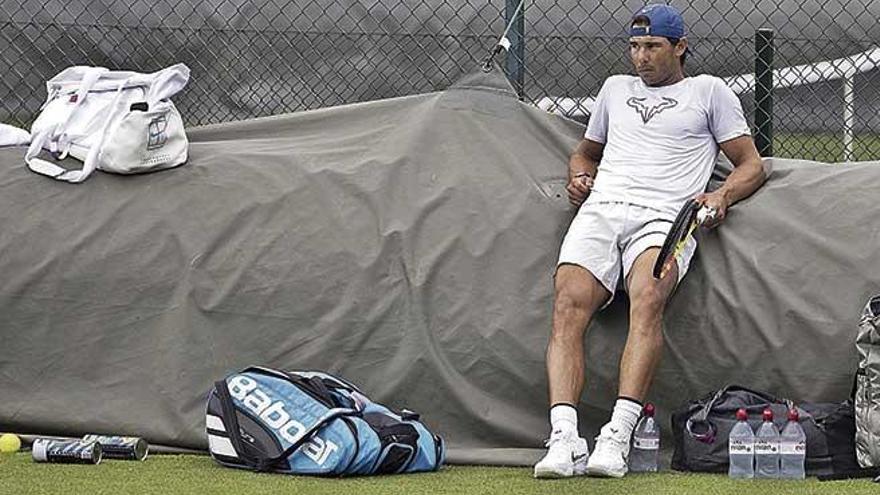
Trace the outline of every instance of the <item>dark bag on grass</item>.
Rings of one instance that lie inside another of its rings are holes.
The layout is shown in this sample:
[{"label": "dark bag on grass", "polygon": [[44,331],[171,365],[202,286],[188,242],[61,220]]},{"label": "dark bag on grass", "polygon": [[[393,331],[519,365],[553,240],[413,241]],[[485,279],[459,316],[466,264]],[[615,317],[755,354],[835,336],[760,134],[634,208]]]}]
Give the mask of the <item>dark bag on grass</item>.
[{"label": "dark bag on grass", "polygon": [[[781,432],[787,421],[787,410],[795,405],[792,401],[778,398],[766,393],[754,391],[740,386],[730,385],[700,399],[690,402],[672,415],[672,426],[674,445],[672,468],[681,471],[714,472],[727,472],[729,463],[728,450],[728,436],[736,422],[735,413],[741,407],[749,413],[749,424],[755,432],[762,423],[761,414],[766,407],[774,412],[774,423]],[[857,469],[854,443],[855,425],[852,401],[848,400],[842,403],[801,403],[797,405],[801,425],[806,435],[807,448],[805,466],[808,475],[832,474]]]},{"label": "dark bag on grass", "polygon": [[225,466],[268,472],[319,475],[363,475],[437,470],[443,463],[445,458],[445,445],[440,437],[431,433],[412,411],[397,412],[370,400],[353,385],[343,379],[321,372],[289,372],[259,367],[251,367],[217,382],[209,395],[206,414],[206,428],[210,453],[217,462]]}]

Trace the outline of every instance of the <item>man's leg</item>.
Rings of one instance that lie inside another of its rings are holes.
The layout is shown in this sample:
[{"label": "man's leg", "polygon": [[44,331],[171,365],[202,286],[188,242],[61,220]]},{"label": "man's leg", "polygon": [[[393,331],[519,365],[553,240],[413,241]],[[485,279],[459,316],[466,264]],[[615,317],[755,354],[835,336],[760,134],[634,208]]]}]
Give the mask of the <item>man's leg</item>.
[{"label": "man's leg", "polygon": [[630,301],[630,326],[626,343],[620,364],[619,395],[643,402],[653,378],[656,367],[661,357],[663,344],[662,331],[662,320],[666,304],[676,285],[678,278],[678,266],[674,263],[668,274],[661,280],[653,279],[652,269],[660,248],[651,248],[640,254],[636,260],[626,280]]},{"label": "man's leg", "polygon": [[564,477],[584,473],[588,452],[586,441],[578,436],[576,406],[579,402],[584,383],[584,334],[593,315],[612,296],[589,271],[577,265],[564,264],[559,266],[556,275],[552,333],[547,351],[547,367],[551,413],[551,435],[548,444],[549,449],[547,455],[535,465],[535,477]]},{"label": "man's leg", "polygon": [[546,354],[550,405],[562,403],[575,405],[579,402],[584,383],[584,337],[586,329],[593,316],[611,296],[608,290],[587,270],[579,266],[566,264],[559,267],[556,275],[552,333]]},{"label": "man's leg", "polygon": [[659,248],[648,248],[637,257],[627,277],[627,284],[630,301],[630,326],[620,366],[619,397],[615,405],[610,422],[602,428],[588,470],[589,474],[617,477],[623,476],[627,470],[626,462],[629,450],[629,440],[639,416],[642,404],[649,388],[662,352],[662,319],[665,306],[678,280],[677,263],[662,280],[654,280],[652,273],[653,264],[659,253]]}]

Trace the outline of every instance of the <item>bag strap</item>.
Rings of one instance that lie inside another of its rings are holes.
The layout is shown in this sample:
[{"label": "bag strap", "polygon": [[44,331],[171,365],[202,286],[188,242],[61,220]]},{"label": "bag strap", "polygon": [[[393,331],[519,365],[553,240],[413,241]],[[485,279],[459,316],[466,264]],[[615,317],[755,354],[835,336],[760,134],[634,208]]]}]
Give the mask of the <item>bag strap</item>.
[{"label": "bag strap", "polygon": [[237,454],[250,468],[260,472],[268,472],[280,462],[285,460],[297,450],[316,433],[331,421],[344,416],[354,416],[359,414],[357,410],[342,408],[334,408],[329,410],[310,427],[299,433],[292,444],[286,449],[276,456],[269,456],[265,453],[251,449],[252,454],[246,453],[241,435],[241,431],[238,422],[236,409],[232,398],[229,393],[226,380],[215,381],[215,391],[220,401],[224,422],[228,422],[227,432],[233,447]]},{"label": "bag strap", "polygon": [[226,379],[215,382],[215,392],[219,399],[224,422],[228,423],[226,429],[234,449],[238,456],[250,467],[256,467],[257,459],[249,455],[245,451],[242,439],[236,411],[234,403],[229,393]]},{"label": "bag strap", "polygon": [[712,409],[719,400],[725,395],[731,392],[740,391],[751,393],[764,399],[771,403],[784,403],[790,408],[794,407],[794,402],[789,399],[778,398],[769,394],[757,391],[737,385],[727,385],[716,392],[709,401],[700,408],[692,417],[696,420],[706,420]]},{"label": "bag strap", "polygon": [[255,469],[259,471],[268,471],[281,461],[285,461],[289,457],[315,434],[330,422],[336,419],[347,416],[355,416],[360,413],[352,409],[336,408],[330,410],[323,416],[312,426],[297,436],[295,441],[286,449],[276,456],[260,459]]},{"label": "bag strap", "polygon": [[[64,120],[32,136],[30,145],[26,153],[25,160],[31,170],[38,173],[52,177],[62,176],[67,170],[51,162],[36,157],[46,145],[54,145],[54,140],[63,136],[66,127],[73,115],[80,107],[86,98],[89,91],[108,69],[101,67],[89,67],[83,74],[77,91],[74,105]],[[58,86],[53,87],[50,83],[46,102],[41,106],[42,111],[58,94]]]},{"label": "bag strap", "polygon": [[66,169],[46,160],[36,157],[47,142],[63,132],[63,127],[67,122],[85,97],[78,98],[76,106],[63,124],[59,124],[43,131],[34,136],[25,156],[25,160],[29,168],[34,172],[51,177],[55,179],[72,183],[78,183],[84,181],[97,167],[97,162],[111,122],[114,116],[124,88],[128,80],[124,80],[119,83],[113,100],[107,112],[108,114],[101,129],[98,142],[91,146],[81,169]]}]

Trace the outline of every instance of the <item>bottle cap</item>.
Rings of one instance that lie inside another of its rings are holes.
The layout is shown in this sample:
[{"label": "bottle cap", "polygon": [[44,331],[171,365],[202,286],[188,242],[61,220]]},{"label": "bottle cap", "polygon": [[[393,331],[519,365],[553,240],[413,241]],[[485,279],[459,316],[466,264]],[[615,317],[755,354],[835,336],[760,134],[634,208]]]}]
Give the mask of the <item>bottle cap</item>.
[{"label": "bottle cap", "polygon": [[747,411],[743,408],[741,408],[736,411],[736,419],[740,421],[745,421],[748,419],[748,415]]},{"label": "bottle cap", "polygon": [[763,410],[763,420],[766,421],[772,421],[773,419],[773,413],[771,409],[768,408]]},{"label": "bottle cap", "polygon": [[644,407],[643,411],[645,416],[648,417],[654,417],[655,412],[655,408],[653,404],[651,403],[647,403]]},{"label": "bottle cap", "polygon": [[788,420],[796,422],[799,421],[799,414],[797,408],[793,408],[788,411]]}]

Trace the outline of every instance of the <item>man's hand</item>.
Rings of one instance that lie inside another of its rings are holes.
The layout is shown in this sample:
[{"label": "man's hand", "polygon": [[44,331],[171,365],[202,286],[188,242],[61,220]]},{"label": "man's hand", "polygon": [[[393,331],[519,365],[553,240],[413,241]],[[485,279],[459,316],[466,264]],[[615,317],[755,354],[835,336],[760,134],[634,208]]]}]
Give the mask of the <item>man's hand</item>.
[{"label": "man's hand", "polygon": [[587,199],[593,186],[593,179],[596,175],[598,166],[604,150],[604,144],[584,138],[570,156],[568,171],[568,183],[566,187],[571,205],[578,207]]},{"label": "man's hand", "polygon": [[749,196],[763,184],[766,178],[761,159],[750,136],[744,135],[718,144],[721,149],[735,167],[720,188],[710,193],[701,194],[695,198],[700,203],[716,209],[715,219],[707,222],[706,226],[711,228],[717,226],[725,219],[727,209],[736,202]]},{"label": "man's hand", "polygon": [[730,205],[730,201],[725,190],[722,188],[710,193],[703,193],[694,198],[697,202],[703,205],[715,209],[714,217],[710,217],[704,226],[708,228],[713,228],[718,226],[725,219],[727,210]]},{"label": "man's hand", "polygon": [[572,175],[569,179],[566,189],[569,197],[569,201],[571,205],[578,207],[585,201],[589,194],[593,185],[593,178],[588,174],[583,172]]}]

